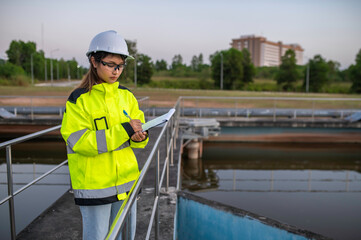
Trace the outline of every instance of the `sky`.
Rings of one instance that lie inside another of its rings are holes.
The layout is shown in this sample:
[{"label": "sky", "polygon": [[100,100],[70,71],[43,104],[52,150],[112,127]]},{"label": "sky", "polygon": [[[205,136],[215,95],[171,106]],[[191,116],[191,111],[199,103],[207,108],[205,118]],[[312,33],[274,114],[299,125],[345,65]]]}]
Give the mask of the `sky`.
[{"label": "sky", "polygon": [[318,54],[327,60],[338,61],[341,65],[341,69],[347,68],[350,64],[354,64],[356,55],[361,48],[361,0],[255,0],[251,1],[235,0],[191,0],[174,1],[156,0],[151,1],[139,0],[128,1],[114,0],[64,0],[60,1],[50,0],[0,0],[0,58],[7,58],[6,52],[12,40],[31,41],[37,43],[37,50],[43,49],[47,57],[69,60],[74,57],[82,66],[89,67],[88,61],[85,54],[93,37],[100,32],[108,30],[115,30],[125,38],[137,42],[138,52],[148,55],[154,61],[164,59],[169,65],[175,55],[179,54],[183,57],[184,63],[189,64],[193,56],[202,53],[205,62],[209,63],[209,56],[217,51],[229,49],[232,39],[238,38],[242,35],[251,35],[262,36],[273,42],[298,43],[304,50],[304,63]]}]

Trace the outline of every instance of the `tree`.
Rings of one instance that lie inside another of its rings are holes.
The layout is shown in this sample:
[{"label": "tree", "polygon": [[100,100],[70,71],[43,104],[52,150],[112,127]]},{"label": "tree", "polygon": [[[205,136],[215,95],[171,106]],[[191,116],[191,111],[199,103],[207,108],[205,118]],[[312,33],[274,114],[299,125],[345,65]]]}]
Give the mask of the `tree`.
[{"label": "tree", "polygon": [[67,61],[70,72],[71,77],[72,79],[76,79],[81,78],[81,74],[79,73],[78,64],[74,57],[72,60]]},{"label": "tree", "polygon": [[191,69],[196,72],[200,72],[202,70],[203,64],[203,56],[201,52],[199,55],[200,56],[193,56],[191,62]]},{"label": "tree", "polygon": [[167,70],[167,62],[165,60],[161,59],[160,61],[157,60],[155,64],[155,70],[158,71],[163,71]]},{"label": "tree", "polygon": [[[45,56],[44,58],[44,53],[41,49],[40,51],[34,53],[33,56],[33,65],[34,77],[37,79],[44,79],[44,71],[45,65],[44,67],[44,62]],[[31,68],[29,73],[30,75],[31,73]],[[30,60],[31,62],[31,59]]]},{"label": "tree", "polygon": [[276,75],[277,84],[282,87],[283,90],[294,90],[295,88],[295,84],[297,80],[298,76],[298,74],[296,66],[296,62],[295,53],[292,49],[288,49],[285,54],[281,59],[282,62]]},{"label": "tree", "polygon": [[[314,92],[318,92],[322,90],[323,86],[328,82],[328,72],[329,70],[327,62],[323,59],[321,55],[317,55],[312,59],[310,59],[308,63],[309,65],[309,87],[310,91]],[[307,75],[305,72],[305,77],[303,86],[305,87],[306,85],[306,81]],[[304,70],[307,71],[307,68]]]},{"label": "tree", "polygon": [[69,61],[45,58],[45,53],[41,50],[36,52],[36,44],[33,42],[24,42],[20,40],[18,41],[13,40],[10,44],[9,48],[6,52],[8,56],[9,62],[22,68],[29,77],[31,74],[31,59],[33,59],[33,67],[34,77],[37,79],[45,79],[45,60],[46,62],[47,74],[46,78],[50,79],[51,74],[50,69],[50,61],[53,61],[53,73],[54,79],[57,79],[57,66],[59,63],[59,78],[68,78],[68,69],[69,67],[71,77],[72,79],[81,78],[83,74],[86,69],[79,66],[77,62],[74,58]]},{"label": "tree", "polygon": [[350,66],[349,71],[350,78],[352,82],[351,91],[357,93],[361,93],[361,48],[356,56],[356,64]]},{"label": "tree", "polygon": [[242,63],[243,59],[242,53],[238,50],[233,48],[228,49],[230,50],[226,50],[219,52],[217,52],[210,57],[211,62],[212,76],[215,82],[215,86],[218,87],[220,86],[221,66],[221,54],[223,57],[223,89],[241,89],[242,85],[243,73],[243,67]]},{"label": "tree", "polygon": [[330,60],[327,62],[328,68],[328,77],[329,81],[334,82],[338,81],[342,81],[341,74],[339,69],[340,67],[340,63],[335,61]]},{"label": "tree", "polygon": [[137,51],[137,43],[136,41],[126,40],[127,45],[129,54],[132,56],[136,56],[138,52]]},{"label": "tree", "polygon": [[180,54],[173,56],[171,67],[171,76],[178,77],[188,77],[192,75],[192,73],[191,68],[183,64],[183,59],[181,55]]},{"label": "tree", "polygon": [[22,67],[27,73],[31,73],[31,55],[36,53],[36,45],[34,42],[30,42],[30,41],[26,43],[20,40],[18,41],[13,40],[10,44],[9,48],[6,52],[8,56],[8,60],[9,62]]},{"label": "tree", "polygon": [[0,64],[0,77],[4,77],[5,78],[10,79],[18,75],[24,75],[25,73],[23,69],[23,68],[8,61],[3,64]]},{"label": "tree", "polygon": [[172,62],[171,66],[172,70],[174,70],[178,68],[183,66],[183,59],[181,55],[179,54],[177,55],[176,55],[172,58]]},{"label": "tree", "polygon": [[137,63],[137,81],[141,84],[146,84],[150,82],[153,74],[153,68],[152,64],[151,59],[150,57],[144,54],[138,54]]},{"label": "tree", "polygon": [[137,57],[138,52],[137,51],[137,43],[136,41],[126,40],[127,45],[129,54],[135,58],[135,60],[127,60],[126,63],[127,65],[125,69],[122,74],[121,74],[119,79],[121,82],[125,82],[130,81],[133,79],[134,79],[134,65],[137,60],[138,60]]},{"label": "tree", "polygon": [[251,60],[251,57],[249,52],[245,47],[242,51],[243,61],[242,60],[243,70],[243,82],[246,84],[253,82],[253,77],[255,73],[255,69],[253,64]]}]

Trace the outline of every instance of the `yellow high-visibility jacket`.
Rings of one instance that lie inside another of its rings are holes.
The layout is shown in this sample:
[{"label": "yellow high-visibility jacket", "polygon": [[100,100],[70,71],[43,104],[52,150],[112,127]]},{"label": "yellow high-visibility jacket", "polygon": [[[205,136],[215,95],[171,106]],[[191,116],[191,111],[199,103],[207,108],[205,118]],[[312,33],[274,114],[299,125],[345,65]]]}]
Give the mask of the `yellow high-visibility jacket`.
[{"label": "yellow high-visibility jacket", "polygon": [[132,148],[144,148],[148,142],[148,138],[140,142],[134,142],[130,138],[134,132],[129,122],[130,120],[124,115],[123,110],[127,112],[132,119],[139,119],[144,123],[144,113],[139,109],[137,100],[131,92],[126,88],[121,86],[117,82],[113,84],[104,83],[93,86],[91,92],[79,88],[73,91],[69,97],[66,104],[66,110],[63,117],[61,133],[66,143],[69,169],[76,204],[81,205],[94,205],[111,203],[125,198],[139,174],[138,164]]}]

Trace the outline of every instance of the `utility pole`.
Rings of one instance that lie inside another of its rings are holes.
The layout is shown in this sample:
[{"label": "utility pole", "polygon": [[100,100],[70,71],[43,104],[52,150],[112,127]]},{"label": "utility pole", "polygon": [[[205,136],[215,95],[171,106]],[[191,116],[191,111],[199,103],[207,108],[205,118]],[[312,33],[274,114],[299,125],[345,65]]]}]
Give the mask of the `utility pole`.
[{"label": "utility pole", "polygon": [[45,68],[44,66],[45,72],[45,82],[47,82],[47,61],[44,53],[44,62]]},{"label": "utility pole", "polygon": [[310,67],[308,62],[307,66],[306,79],[306,93],[310,92],[309,91],[309,75]]},{"label": "utility pole", "polygon": [[222,52],[220,53],[221,59],[221,69],[220,76],[221,74],[220,79],[220,89],[223,90],[223,56]]},{"label": "utility pole", "polygon": [[70,73],[69,64],[67,63],[68,79],[69,82],[71,79]]},{"label": "utility pole", "polygon": [[31,73],[32,85],[34,85],[34,78],[33,63],[33,54],[35,53],[32,53],[31,56]]},{"label": "utility pole", "polygon": [[50,60],[50,67],[51,81],[51,85],[53,85],[53,66],[52,57]]},{"label": "utility pole", "polygon": [[135,87],[137,87],[137,65],[135,57],[134,59],[134,79]]},{"label": "utility pole", "polygon": [[52,53],[59,50],[60,49],[55,49],[50,52],[51,57],[50,61],[51,65],[50,67],[51,71],[50,69],[51,73],[51,85],[53,85],[53,64]]},{"label": "utility pole", "polygon": [[59,62],[57,60],[57,80],[59,80]]}]

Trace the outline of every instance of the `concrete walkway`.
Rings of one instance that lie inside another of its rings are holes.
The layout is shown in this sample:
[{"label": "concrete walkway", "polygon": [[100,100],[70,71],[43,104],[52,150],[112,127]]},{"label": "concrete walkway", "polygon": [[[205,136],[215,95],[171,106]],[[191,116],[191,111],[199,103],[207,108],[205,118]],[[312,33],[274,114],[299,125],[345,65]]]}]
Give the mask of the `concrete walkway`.
[{"label": "concrete walkway", "polygon": [[[26,228],[22,232],[18,234],[17,239],[23,240],[32,239],[81,239],[82,235],[81,215],[78,207],[74,203],[73,195],[71,191],[67,191],[62,197],[37,218]],[[174,165],[170,167],[170,185],[169,192],[161,194],[159,206],[160,211],[160,239],[173,239],[174,220],[174,216],[176,205],[176,195],[175,190],[177,178],[177,171],[179,148],[177,148],[174,154]],[[136,239],[145,239],[151,213],[153,208],[154,198],[155,161],[153,161],[144,181],[137,208],[137,226]],[[135,153],[137,157],[140,170],[143,167],[160,133],[161,128],[155,128],[150,131],[150,142],[144,150],[135,149]],[[163,137],[160,143],[160,156],[161,162],[165,154],[165,139]],[[154,236],[154,231],[152,231],[151,238]],[[163,163],[159,166],[162,170]]]},{"label": "concrete walkway", "polygon": [[78,80],[64,81],[60,81],[54,80],[52,83],[50,80],[47,82],[39,83],[35,84],[35,86],[40,87],[72,87],[77,85],[82,81]]}]

